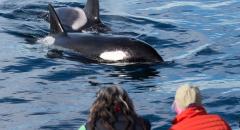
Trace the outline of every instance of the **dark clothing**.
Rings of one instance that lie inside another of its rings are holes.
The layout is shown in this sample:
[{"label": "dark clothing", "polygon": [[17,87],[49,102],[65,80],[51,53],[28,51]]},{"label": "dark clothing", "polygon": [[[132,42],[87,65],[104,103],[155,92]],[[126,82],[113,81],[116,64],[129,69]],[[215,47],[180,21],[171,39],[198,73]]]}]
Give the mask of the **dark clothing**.
[{"label": "dark clothing", "polygon": [[[131,130],[149,130],[151,129],[151,125],[149,121],[144,119],[140,117],[138,117],[134,119],[135,123],[134,124],[134,128]],[[123,115],[119,115],[121,116],[118,116],[116,123],[114,123],[114,130],[126,130],[128,123],[128,122]],[[96,123],[95,130],[107,130],[107,128],[103,126],[103,120],[99,119]],[[91,129],[90,128],[90,124],[88,123],[85,125],[86,129],[87,130]],[[143,128],[145,127],[146,129]]]},{"label": "dark clothing", "polygon": [[207,114],[206,110],[203,107],[199,106],[193,106],[188,108],[180,114],[176,116],[176,117],[173,121],[173,126],[169,129],[172,130],[231,130],[230,126],[223,120],[220,116],[216,115]]}]

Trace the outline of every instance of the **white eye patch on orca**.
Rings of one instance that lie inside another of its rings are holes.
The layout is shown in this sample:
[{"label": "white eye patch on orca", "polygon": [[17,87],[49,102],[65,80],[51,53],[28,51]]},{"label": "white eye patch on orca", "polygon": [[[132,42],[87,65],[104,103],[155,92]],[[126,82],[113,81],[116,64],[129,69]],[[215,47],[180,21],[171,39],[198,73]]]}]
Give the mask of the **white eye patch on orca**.
[{"label": "white eye patch on orca", "polygon": [[117,61],[121,60],[126,59],[128,55],[127,56],[127,52],[117,50],[115,51],[108,51],[101,53],[99,57],[105,60],[112,61]]},{"label": "white eye patch on orca", "polygon": [[55,38],[51,36],[47,36],[43,38],[42,38],[37,41],[39,43],[41,43],[45,45],[50,46],[54,44],[55,42]]},{"label": "white eye patch on orca", "polygon": [[76,8],[72,9],[78,13],[78,16],[76,20],[74,21],[73,22],[72,26],[71,26],[73,30],[77,30],[83,26],[87,23],[87,17],[85,13],[82,9],[78,8]]}]

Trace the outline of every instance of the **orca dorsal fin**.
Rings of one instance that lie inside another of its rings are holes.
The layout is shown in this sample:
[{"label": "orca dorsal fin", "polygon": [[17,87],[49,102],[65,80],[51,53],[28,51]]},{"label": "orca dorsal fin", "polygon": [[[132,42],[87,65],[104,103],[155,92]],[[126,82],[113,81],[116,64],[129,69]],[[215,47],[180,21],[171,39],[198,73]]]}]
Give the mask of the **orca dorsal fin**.
[{"label": "orca dorsal fin", "polygon": [[93,21],[100,21],[99,14],[99,0],[87,0],[87,2],[84,8],[84,11],[88,19],[92,20]]},{"label": "orca dorsal fin", "polygon": [[66,32],[62,25],[60,20],[54,8],[50,3],[48,6],[49,11],[50,25],[50,33],[53,34],[66,34]]}]

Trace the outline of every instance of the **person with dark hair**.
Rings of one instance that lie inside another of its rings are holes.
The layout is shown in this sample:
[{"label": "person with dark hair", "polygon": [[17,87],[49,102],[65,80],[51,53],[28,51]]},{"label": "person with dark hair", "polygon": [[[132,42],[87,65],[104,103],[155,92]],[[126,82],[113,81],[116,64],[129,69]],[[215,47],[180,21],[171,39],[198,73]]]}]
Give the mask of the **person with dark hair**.
[{"label": "person with dark hair", "polygon": [[199,88],[195,86],[187,85],[183,85],[177,89],[175,97],[175,100],[173,104],[173,109],[176,111],[177,115],[173,121],[173,126],[169,129],[172,130],[231,130],[231,129],[227,122],[222,118],[218,115],[212,114],[208,114],[202,104],[202,100]]},{"label": "person with dark hair", "polygon": [[138,116],[134,108],[133,102],[132,101],[129,97],[127,92],[123,89],[119,87],[113,86],[111,87],[105,87],[100,89],[97,93],[96,99],[92,105],[87,123],[79,128],[79,130],[150,130],[151,126],[149,121],[142,118],[142,117]]}]

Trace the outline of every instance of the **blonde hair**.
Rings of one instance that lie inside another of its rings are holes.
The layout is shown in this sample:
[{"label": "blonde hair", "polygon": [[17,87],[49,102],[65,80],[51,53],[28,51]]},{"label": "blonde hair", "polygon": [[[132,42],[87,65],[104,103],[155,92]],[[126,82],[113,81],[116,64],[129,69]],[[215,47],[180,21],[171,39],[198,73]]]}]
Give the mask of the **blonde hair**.
[{"label": "blonde hair", "polygon": [[199,88],[196,86],[191,85],[187,84],[181,86],[177,89],[175,97],[175,102],[178,107],[182,109],[184,109],[188,107],[193,104],[197,105],[201,105],[202,104],[201,101],[201,96]]}]

